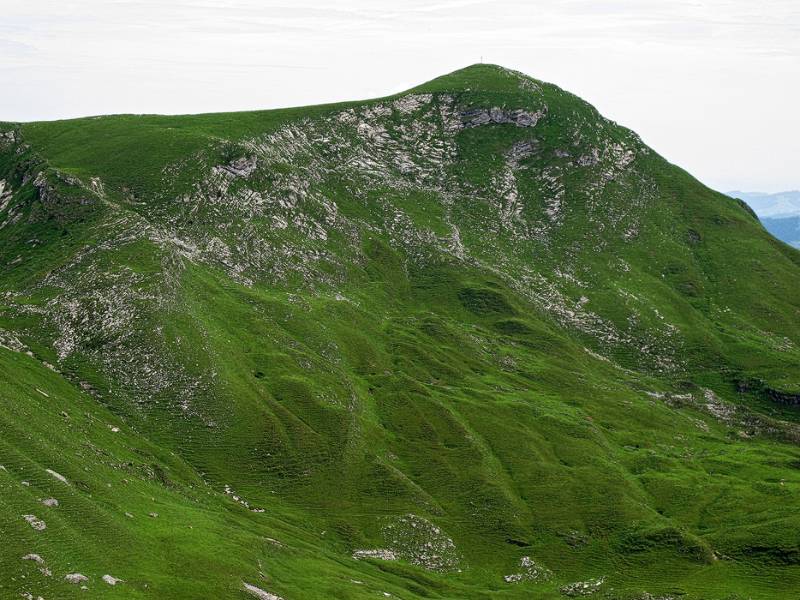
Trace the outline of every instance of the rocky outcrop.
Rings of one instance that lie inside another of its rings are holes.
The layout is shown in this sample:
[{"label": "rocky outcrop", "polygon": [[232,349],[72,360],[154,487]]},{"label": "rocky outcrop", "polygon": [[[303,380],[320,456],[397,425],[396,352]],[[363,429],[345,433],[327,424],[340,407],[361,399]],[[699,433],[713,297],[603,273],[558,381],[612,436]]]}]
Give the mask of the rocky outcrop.
[{"label": "rocky outcrop", "polygon": [[32,182],[37,192],[40,204],[44,210],[45,217],[55,219],[61,226],[83,219],[90,208],[96,204],[94,194],[88,192],[78,179],[54,169],[46,169],[38,172]]},{"label": "rocky outcrop", "polygon": [[242,157],[226,165],[218,166],[215,171],[235,177],[248,178],[256,169],[258,165],[256,157]]},{"label": "rocky outcrop", "polygon": [[513,124],[519,127],[533,127],[546,115],[546,110],[543,109],[533,112],[520,109],[508,110],[495,107],[489,109],[481,108],[470,109],[461,113],[461,118],[462,122],[465,127],[473,127],[491,124]]},{"label": "rocky outcrop", "polygon": [[523,556],[520,560],[519,565],[520,569],[518,572],[504,576],[505,583],[517,583],[523,581],[549,581],[552,577],[552,572],[548,569],[534,560],[529,556]]},{"label": "rocky outcrop", "polygon": [[525,141],[516,142],[511,148],[507,154],[507,162],[512,169],[520,168],[520,162],[540,152],[540,144],[535,140],[523,140]]},{"label": "rocky outcrop", "polygon": [[397,557],[410,563],[432,571],[443,572],[449,572],[458,570],[461,558],[452,539],[445,534],[439,527],[422,517],[412,514],[406,514],[393,520],[383,527],[382,534],[390,549]]},{"label": "rocky outcrop", "polygon": [[794,406],[800,405],[800,393],[782,391],[768,387],[765,390],[766,394],[774,401],[783,404]]},{"label": "rocky outcrop", "polygon": [[737,390],[741,393],[754,393],[761,396],[778,403],[792,406],[796,406],[800,405],[800,392],[789,391],[777,389],[772,387],[762,380],[758,379],[738,379],[736,383]]},{"label": "rocky outcrop", "polygon": [[243,586],[245,591],[252,596],[261,600],[282,600],[281,597],[266,591],[256,586],[243,582]]},{"label": "rocky outcrop", "polygon": [[17,143],[18,139],[18,135],[16,131],[11,130],[7,131],[0,132],[0,148],[8,147],[13,145]]},{"label": "rocky outcrop", "polygon": [[34,515],[28,514],[23,516],[23,517],[29,524],[32,528],[38,531],[43,531],[46,527],[46,523]]},{"label": "rocky outcrop", "polygon": [[393,551],[386,549],[358,549],[353,552],[352,557],[357,560],[366,559],[371,559],[386,560],[390,561],[397,560],[397,556]]},{"label": "rocky outcrop", "polygon": [[70,485],[68,481],[64,476],[57,472],[53,470],[48,468],[46,471],[50,476],[66,485]]},{"label": "rocky outcrop", "polygon": [[592,579],[585,581],[571,583],[560,588],[560,592],[564,595],[570,597],[577,597],[593,595],[599,591],[605,580],[605,576],[597,579]]},{"label": "rocky outcrop", "polygon": [[22,557],[22,560],[27,561],[33,561],[40,564],[44,564],[44,561],[40,555],[34,553],[30,553]]}]

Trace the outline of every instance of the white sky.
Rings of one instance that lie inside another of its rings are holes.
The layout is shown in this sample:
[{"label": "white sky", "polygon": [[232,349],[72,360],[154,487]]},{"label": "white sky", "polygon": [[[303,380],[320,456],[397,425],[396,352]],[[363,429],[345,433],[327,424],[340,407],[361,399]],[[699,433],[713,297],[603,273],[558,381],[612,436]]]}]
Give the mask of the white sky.
[{"label": "white sky", "polygon": [[36,120],[124,112],[185,113],[279,107],[372,97],[396,92],[482,59],[516,69],[557,84],[587,99],[607,116],[639,132],[648,144],[714,188],[772,191],[800,188],[800,0],[339,0],[333,3],[315,0],[0,0],[0,120]]}]

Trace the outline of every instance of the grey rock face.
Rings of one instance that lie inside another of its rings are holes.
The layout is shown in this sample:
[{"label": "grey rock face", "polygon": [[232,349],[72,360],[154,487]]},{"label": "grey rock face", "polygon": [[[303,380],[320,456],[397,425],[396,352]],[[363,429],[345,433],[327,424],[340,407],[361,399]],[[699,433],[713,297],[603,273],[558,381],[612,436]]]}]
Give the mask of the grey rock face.
[{"label": "grey rock face", "polygon": [[38,531],[42,531],[46,529],[46,525],[44,521],[38,518],[34,515],[29,514],[22,516],[29,524],[32,528]]},{"label": "grey rock face", "polygon": [[589,167],[597,165],[600,161],[600,158],[598,149],[594,148],[590,154],[586,154],[578,158],[577,164],[584,167]]},{"label": "grey rock face", "polygon": [[260,600],[282,600],[281,597],[266,591],[253,585],[243,582],[243,586],[245,591],[252,596]]},{"label": "grey rock face", "polygon": [[257,159],[254,157],[242,157],[229,164],[218,167],[219,171],[232,176],[246,178],[250,176],[257,169]]},{"label": "grey rock face", "polygon": [[0,146],[9,146],[15,144],[17,141],[17,136],[16,132],[12,130],[13,131],[8,131],[0,132]]},{"label": "grey rock face", "polygon": [[522,568],[517,572],[513,574],[504,576],[505,583],[517,583],[523,581],[549,581],[552,577],[551,571],[528,556],[521,557],[519,565]]},{"label": "grey rock face", "polygon": [[520,109],[508,110],[495,107],[489,109],[472,109],[461,113],[461,118],[462,122],[465,127],[473,127],[490,124],[514,124],[518,127],[534,127],[538,122],[546,113],[545,109],[532,112]]},{"label": "grey rock face", "polygon": [[561,587],[560,591],[563,595],[571,597],[577,597],[593,595],[599,591],[605,580],[605,576],[600,578],[577,582]]},{"label": "grey rock face", "polygon": [[360,549],[353,552],[352,557],[357,560],[370,558],[390,561],[397,560],[397,556],[393,551],[386,549]]},{"label": "grey rock face", "polygon": [[538,142],[534,141],[521,141],[514,144],[509,152],[507,156],[509,165],[513,168],[519,168],[519,163],[523,160],[539,152],[540,151]]},{"label": "grey rock face", "polygon": [[44,561],[40,555],[34,553],[30,553],[22,557],[22,560],[29,561],[33,561],[40,564],[44,564]]}]

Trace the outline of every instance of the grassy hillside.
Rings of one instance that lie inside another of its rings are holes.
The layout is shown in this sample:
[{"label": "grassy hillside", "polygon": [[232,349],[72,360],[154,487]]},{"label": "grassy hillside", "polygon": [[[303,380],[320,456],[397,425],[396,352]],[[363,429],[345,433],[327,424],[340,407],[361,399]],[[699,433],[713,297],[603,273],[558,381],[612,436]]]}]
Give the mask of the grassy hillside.
[{"label": "grassy hillside", "polygon": [[800,253],[774,240],[743,204],[706,188],[579,99],[559,88],[498,67],[477,64],[387,99],[288,110],[173,117],[127,115],[0,126],[0,468],[0,596],[160,598],[566,598],[794,598],[800,583],[800,429],[797,408],[800,398]]}]

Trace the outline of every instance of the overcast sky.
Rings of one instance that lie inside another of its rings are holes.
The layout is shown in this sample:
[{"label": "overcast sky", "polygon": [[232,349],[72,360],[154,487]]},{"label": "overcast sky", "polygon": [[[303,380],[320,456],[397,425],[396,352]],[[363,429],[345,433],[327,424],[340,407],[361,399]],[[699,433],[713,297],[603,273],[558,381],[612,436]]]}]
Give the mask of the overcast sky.
[{"label": "overcast sky", "polygon": [[291,106],[387,95],[480,60],[514,68],[557,84],[587,99],[607,116],[639,132],[649,145],[714,188],[772,191],[800,188],[800,0],[426,0],[284,0],[0,0],[0,120],[37,120],[125,112],[187,113]]}]

